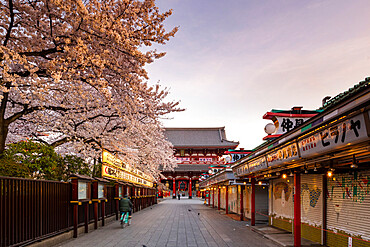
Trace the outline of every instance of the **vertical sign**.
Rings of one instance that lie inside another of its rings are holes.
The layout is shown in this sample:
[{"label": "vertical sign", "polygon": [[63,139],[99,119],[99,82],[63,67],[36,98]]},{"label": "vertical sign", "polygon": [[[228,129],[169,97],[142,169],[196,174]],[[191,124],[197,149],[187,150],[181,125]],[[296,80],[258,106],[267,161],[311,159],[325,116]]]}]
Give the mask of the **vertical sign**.
[{"label": "vertical sign", "polygon": [[348,247],[352,247],[353,246],[352,243],[352,237],[348,237]]}]

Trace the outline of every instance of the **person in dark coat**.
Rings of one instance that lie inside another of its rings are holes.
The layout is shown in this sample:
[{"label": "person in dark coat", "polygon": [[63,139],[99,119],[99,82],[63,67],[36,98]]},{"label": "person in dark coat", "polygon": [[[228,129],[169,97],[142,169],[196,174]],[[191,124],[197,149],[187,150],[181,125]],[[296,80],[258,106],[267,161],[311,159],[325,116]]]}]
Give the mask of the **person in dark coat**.
[{"label": "person in dark coat", "polygon": [[178,193],[178,200],[180,200],[180,193]]},{"label": "person in dark coat", "polygon": [[131,214],[133,205],[131,201],[126,194],[125,196],[124,194],[124,198],[123,199],[119,201],[119,206],[120,214],[122,215],[124,213],[129,212],[129,217],[131,217]]}]

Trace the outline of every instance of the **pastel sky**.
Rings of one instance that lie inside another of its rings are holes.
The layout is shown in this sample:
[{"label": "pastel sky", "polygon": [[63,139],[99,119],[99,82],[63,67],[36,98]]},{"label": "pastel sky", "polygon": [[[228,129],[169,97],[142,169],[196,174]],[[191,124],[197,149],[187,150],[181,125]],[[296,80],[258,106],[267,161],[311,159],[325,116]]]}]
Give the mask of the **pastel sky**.
[{"label": "pastel sky", "polygon": [[173,15],[166,20],[165,25],[169,29],[179,25],[179,32],[166,45],[157,47],[161,51],[168,52],[165,57],[147,66],[151,83],[159,82],[164,87],[168,87],[171,93],[169,99],[181,100],[181,105],[186,111],[170,115],[174,119],[162,121],[165,127],[216,127],[225,126],[228,140],[240,141],[239,148],[252,149],[261,144],[265,134],[263,126],[272,121],[262,119],[263,114],[272,109],[290,109],[294,106],[303,106],[303,109],[319,109],[324,96],[334,96],[348,89],[370,75],[370,0],[189,0],[156,0],[161,11],[173,9]]}]

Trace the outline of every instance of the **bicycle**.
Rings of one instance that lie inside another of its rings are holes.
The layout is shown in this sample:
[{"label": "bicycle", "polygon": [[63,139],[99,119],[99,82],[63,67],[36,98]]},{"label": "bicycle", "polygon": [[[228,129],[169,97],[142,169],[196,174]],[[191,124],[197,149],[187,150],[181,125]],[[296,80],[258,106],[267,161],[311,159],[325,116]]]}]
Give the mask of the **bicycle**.
[{"label": "bicycle", "polygon": [[123,213],[122,213],[120,221],[121,223],[121,227],[124,228],[127,226],[131,225],[130,224],[129,216],[129,212],[125,212]]}]

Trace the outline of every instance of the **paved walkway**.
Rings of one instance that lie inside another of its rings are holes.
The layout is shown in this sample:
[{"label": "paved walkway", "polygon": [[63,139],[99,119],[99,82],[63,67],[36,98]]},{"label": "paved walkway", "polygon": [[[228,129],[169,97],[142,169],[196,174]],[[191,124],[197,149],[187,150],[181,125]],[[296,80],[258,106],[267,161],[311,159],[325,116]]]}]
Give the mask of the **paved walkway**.
[{"label": "paved walkway", "polygon": [[158,204],[133,214],[131,226],[121,229],[119,222],[115,221],[90,233],[82,235],[75,239],[63,243],[57,246],[91,246],[96,247],[100,246],[151,247],[169,247],[176,246],[180,247],[211,246],[251,246],[255,247],[260,246],[267,246],[274,247],[278,245],[256,233],[252,231],[246,226],[246,222],[236,221],[227,216],[221,214],[216,210],[203,205],[203,200],[195,199],[183,199],[179,200],[167,199]]}]

